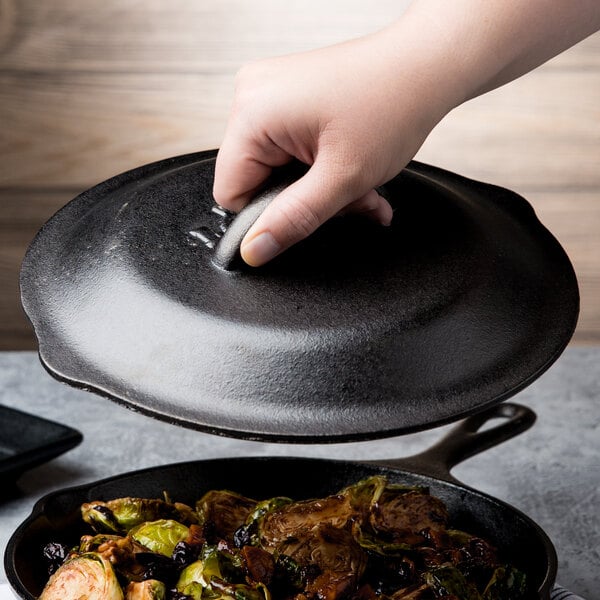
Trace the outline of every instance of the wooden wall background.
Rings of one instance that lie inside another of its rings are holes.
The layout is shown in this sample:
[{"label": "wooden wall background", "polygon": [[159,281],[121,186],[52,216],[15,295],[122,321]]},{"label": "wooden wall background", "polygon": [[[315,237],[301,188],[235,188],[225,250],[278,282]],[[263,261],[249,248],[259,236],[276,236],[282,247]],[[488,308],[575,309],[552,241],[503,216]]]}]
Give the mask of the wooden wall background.
[{"label": "wooden wall background", "polygon": [[[226,122],[235,72],[245,62],[257,58],[317,47],[375,30],[401,14],[407,3],[399,0],[324,0],[105,0],[101,2],[74,0],[0,0],[0,349],[34,349],[35,341],[18,302],[18,270],[25,248],[37,229],[53,212],[85,188],[131,167],[173,155],[219,146]],[[514,189],[532,202],[539,216],[566,248],[578,273],[582,295],[582,311],[574,342],[600,343],[600,34],[596,34],[522,79],[457,109],[433,133],[416,158],[474,177]]]}]

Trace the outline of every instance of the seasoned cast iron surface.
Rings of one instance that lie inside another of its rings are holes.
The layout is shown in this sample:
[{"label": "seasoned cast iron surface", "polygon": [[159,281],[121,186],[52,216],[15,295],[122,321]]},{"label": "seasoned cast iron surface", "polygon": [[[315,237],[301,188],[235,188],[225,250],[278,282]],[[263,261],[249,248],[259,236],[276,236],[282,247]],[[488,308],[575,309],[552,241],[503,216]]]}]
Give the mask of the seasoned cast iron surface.
[{"label": "seasoned cast iron surface", "polygon": [[396,209],[391,227],[385,228],[351,217],[337,218],[264,268],[252,269],[241,264],[229,271],[217,267],[211,259],[229,219],[216,209],[211,195],[215,151],[166,160],[120,175],[84,193],[60,211],[39,233],[26,255],[21,278],[23,304],[38,334],[41,360],[56,378],[99,392],[137,410],[197,429],[249,438],[308,442],[376,438],[442,424],[506,399],[536,378],[558,357],[572,335],[578,312],[577,284],[570,263],[558,243],[538,221],[527,201],[513,193],[415,162],[380,190]]}]

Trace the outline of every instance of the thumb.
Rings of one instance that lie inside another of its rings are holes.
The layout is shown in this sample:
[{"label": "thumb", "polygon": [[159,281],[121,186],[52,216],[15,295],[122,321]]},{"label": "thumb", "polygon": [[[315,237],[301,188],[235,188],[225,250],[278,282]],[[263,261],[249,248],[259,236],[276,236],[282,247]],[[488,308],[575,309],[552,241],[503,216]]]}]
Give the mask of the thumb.
[{"label": "thumb", "polygon": [[252,266],[259,266],[267,262],[294,244],[314,232],[318,227],[345,207],[364,195],[368,190],[362,190],[351,184],[347,177],[332,175],[331,170],[325,169],[317,160],[306,174],[283,191],[270,203],[250,229],[241,243],[241,254],[244,261]]}]

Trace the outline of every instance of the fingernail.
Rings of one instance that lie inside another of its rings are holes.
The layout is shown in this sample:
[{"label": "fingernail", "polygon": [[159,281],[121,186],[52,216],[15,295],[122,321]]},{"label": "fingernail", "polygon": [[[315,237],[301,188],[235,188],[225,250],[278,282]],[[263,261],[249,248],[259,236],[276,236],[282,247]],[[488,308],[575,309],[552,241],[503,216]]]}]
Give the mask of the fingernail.
[{"label": "fingernail", "polygon": [[259,266],[267,262],[276,256],[281,251],[281,247],[270,232],[265,231],[252,238],[250,241],[242,244],[241,249],[242,259],[251,266]]}]

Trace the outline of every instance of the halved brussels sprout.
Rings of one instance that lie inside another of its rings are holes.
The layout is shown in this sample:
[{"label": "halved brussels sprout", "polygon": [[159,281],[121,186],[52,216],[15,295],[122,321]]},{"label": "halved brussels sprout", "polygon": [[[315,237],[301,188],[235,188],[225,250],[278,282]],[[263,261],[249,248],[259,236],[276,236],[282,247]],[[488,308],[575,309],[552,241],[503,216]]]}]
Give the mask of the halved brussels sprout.
[{"label": "halved brussels sprout", "polygon": [[285,504],[266,513],[258,520],[258,541],[261,546],[270,551],[289,539],[302,537],[305,531],[323,526],[327,526],[337,529],[346,528],[350,522],[357,518],[357,513],[352,507],[347,497],[343,495],[333,495],[322,499],[301,501]]},{"label": "halved brussels sprout", "polygon": [[214,571],[215,565],[208,565],[202,560],[198,560],[184,568],[180,575],[176,585],[177,591],[196,600],[201,598],[205,589],[209,587],[210,579],[215,576],[220,576],[220,572],[216,563],[216,571]]},{"label": "halved brussels sprout", "polygon": [[196,504],[196,509],[199,519],[199,523],[203,525],[205,534],[210,543],[223,539],[233,543],[234,534],[246,521],[251,511],[256,506],[256,501],[227,490],[213,490],[206,493]]},{"label": "halved brussels sprout", "polygon": [[260,542],[258,532],[260,523],[265,515],[293,502],[290,498],[284,497],[274,497],[257,503],[252,511],[248,515],[244,524],[234,532],[233,539],[235,546],[240,547],[250,545],[258,546]]},{"label": "halved brussels sprout", "polygon": [[187,538],[189,531],[188,527],[176,521],[167,519],[156,520],[158,521],[145,522],[137,526],[130,530],[129,536],[144,547],[151,551],[168,557],[172,557],[175,546],[181,541]]},{"label": "halved brussels sprout", "polygon": [[38,600],[80,600],[84,598],[88,600],[123,600],[123,593],[110,562],[97,553],[90,552],[79,555],[67,560],[50,578]]},{"label": "halved brussels sprout", "polygon": [[189,506],[179,503],[174,504],[163,500],[125,497],[108,501],[109,502],[95,501],[81,505],[82,519],[98,531],[108,531],[116,533],[125,533],[135,526],[147,521],[153,521],[161,519],[171,519],[181,521],[188,524],[196,522],[197,519],[194,512]]},{"label": "halved brussels sprout", "polygon": [[221,579],[222,577],[219,559],[219,554],[215,546],[210,546],[204,548],[200,559],[192,563],[183,569],[180,575],[176,585],[177,590],[181,593],[191,596],[195,599],[201,597],[203,588],[209,588],[211,580],[215,578]]},{"label": "halved brussels sprout", "polygon": [[176,590],[180,593],[191,598],[193,600],[201,600],[205,586],[202,579],[204,566],[203,562],[199,560],[185,567],[181,573],[176,585]]},{"label": "halved brussels sprout", "polygon": [[409,489],[387,486],[370,511],[369,524],[373,531],[391,541],[399,543],[418,544],[422,543],[424,536],[422,532],[429,530],[445,530],[449,516],[445,505],[440,499],[421,489]]},{"label": "halved brussels sprout", "polygon": [[165,600],[166,596],[166,587],[161,581],[149,579],[141,582],[130,582],[125,590],[125,600]]}]

